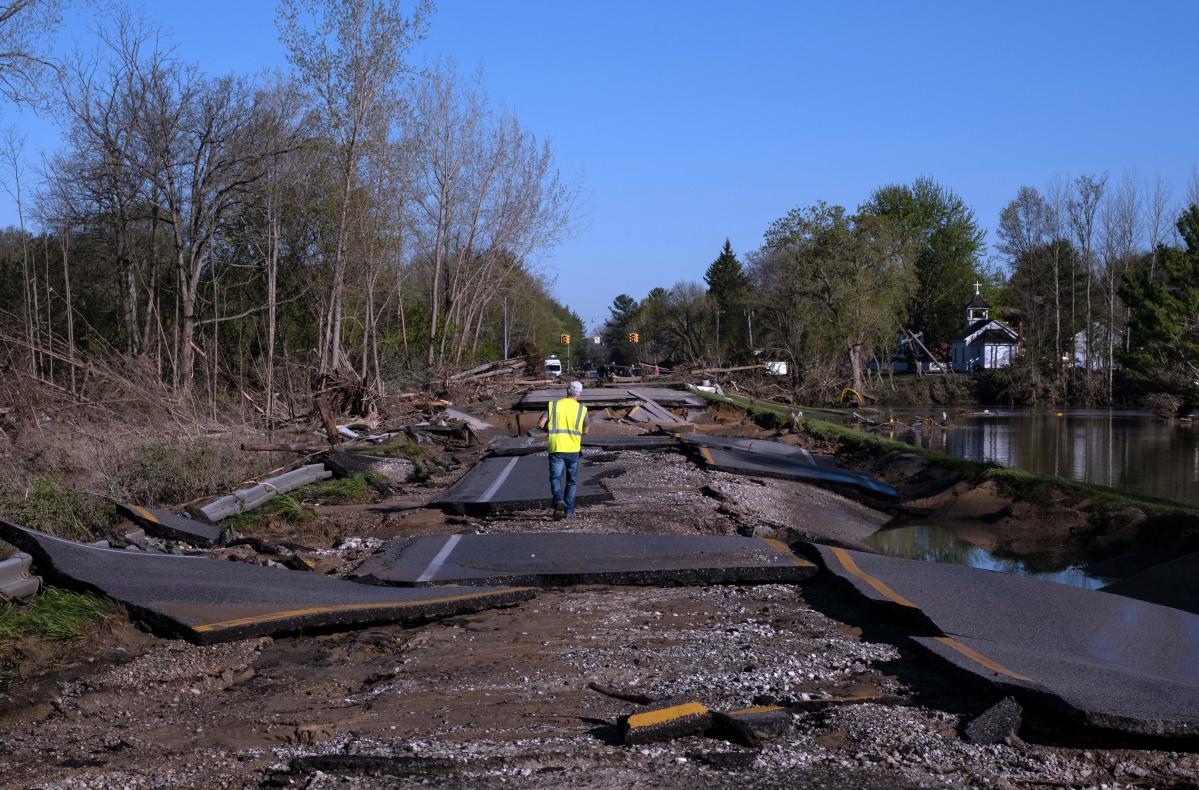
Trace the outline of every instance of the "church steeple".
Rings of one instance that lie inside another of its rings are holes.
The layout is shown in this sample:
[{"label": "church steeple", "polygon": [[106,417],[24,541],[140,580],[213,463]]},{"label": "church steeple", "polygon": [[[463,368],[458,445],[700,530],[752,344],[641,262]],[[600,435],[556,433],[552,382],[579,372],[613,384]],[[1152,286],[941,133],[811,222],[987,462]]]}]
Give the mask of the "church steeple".
[{"label": "church steeple", "polygon": [[989,304],[980,294],[981,283],[975,282],[975,294],[973,298],[967,306],[967,325],[971,324],[979,320],[989,320]]}]

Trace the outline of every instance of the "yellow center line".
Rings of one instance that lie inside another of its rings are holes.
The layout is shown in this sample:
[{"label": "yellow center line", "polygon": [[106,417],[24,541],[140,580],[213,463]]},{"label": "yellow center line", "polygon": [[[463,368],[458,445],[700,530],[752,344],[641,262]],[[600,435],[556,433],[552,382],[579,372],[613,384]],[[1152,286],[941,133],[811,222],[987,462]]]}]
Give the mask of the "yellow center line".
[{"label": "yellow center line", "polygon": [[[919,608],[916,604],[901,596],[880,580],[862,571],[846,550],[836,547],[828,547],[848,572],[865,582],[877,591],[899,605],[911,608]],[[933,637],[938,642],[992,671],[1018,681],[1035,684],[1031,679],[1016,673],[953,638],[946,636]]]},{"label": "yellow center line", "polygon": [[471,593],[445,597],[403,602],[386,602],[359,604],[345,604],[272,612],[235,619],[193,626],[192,630],[199,632],[216,631],[246,625],[250,625],[316,614],[380,609],[385,610],[410,608],[420,606],[483,598],[496,595],[527,591],[532,588],[523,587],[519,588],[508,588],[489,592]]},{"label": "yellow center line", "polygon": [[139,506],[132,506],[132,509],[138,512],[145,519],[153,523],[160,523],[158,519],[154,515],[144,508]]},{"label": "yellow center line", "polygon": [[880,580],[862,571],[847,551],[838,547],[828,547],[847,572],[860,579],[890,600],[902,606],[915,609],[919,608],[916,604],[901,596]]},{"label": "yellow center line", "polygon": [[785,555],[794,565],[802,567],[815,567],[812,563],[794,554],[786,543],[777,539],[769,538],[759,538],[765,543],[774,549]]},{"label": "yellow center line", "polygon": [[947,636],[933,637],[938,642],[956,651],[979,664],[997,673],[1019,681],[1035,684],[1031,679],[1016,673],[953,638]]},{"label": "yellow center line", "polygon": [[690,702],[679,705],[629,716],[627,722],[629,729],[652,726],[689,716],[702,715],[708,713],[708,709],[703,705],[697,702]]}]

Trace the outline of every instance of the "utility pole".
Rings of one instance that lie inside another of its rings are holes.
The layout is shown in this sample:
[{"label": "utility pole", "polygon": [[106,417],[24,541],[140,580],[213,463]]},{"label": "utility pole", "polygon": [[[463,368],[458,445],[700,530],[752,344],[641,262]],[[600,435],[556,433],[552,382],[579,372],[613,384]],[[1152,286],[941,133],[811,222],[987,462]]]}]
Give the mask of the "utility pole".
[{"label": "utility pole", "polygon": [[508,300],[506,292],[503,298],[503,359],[506,360],[509,358],[509,331]]}]

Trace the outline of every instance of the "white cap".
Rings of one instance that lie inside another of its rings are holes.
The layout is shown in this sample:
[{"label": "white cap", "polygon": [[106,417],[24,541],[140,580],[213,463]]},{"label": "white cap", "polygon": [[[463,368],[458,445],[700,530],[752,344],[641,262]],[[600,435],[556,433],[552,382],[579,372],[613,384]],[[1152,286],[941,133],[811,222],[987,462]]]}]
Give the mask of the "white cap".
[{"label": "white cap", "polygon": [[569,392],[573,395],[580,395],[583,391],[583,384],[578,380],[572,380],[569,385]]}]

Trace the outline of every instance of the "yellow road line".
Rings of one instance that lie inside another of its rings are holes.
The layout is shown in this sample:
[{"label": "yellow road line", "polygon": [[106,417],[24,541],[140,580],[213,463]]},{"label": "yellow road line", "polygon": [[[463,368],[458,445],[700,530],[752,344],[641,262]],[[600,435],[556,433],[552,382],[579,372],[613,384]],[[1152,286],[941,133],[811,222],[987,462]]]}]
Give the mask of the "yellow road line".
[{"label": "yellow road line", "polygon": [[[862,571],[850,555],[843,549],[836,547],[828,547],[848,572],[865,582],[877,591],[899,605],[911,608],[919,608],[916,604],[901,596],[880,580]],[[992,671],[1018,681],[1036,683],[1031,679],[1018,674],[953,638],[946,636],[933,637],[938,642]]]},{"label": "yellow road line", "polygon": [[915,609],[919,608],[916,604],[901,596],[880,580],[862,571],[847,551],[838,547],[828,547],[847,572],[860,579],[890,600],[902,606]]},{"label": "yellow road line", "polygon": [[715,466],[715,462],[713,457],[709,449],[705,447],[701,447],[699,452],[706,464]]},{"label": "yellow road line", "polygon": [[786,555],[794,565],[802,567],[815,567],[812,563],[796,555],[787,544],[777,539],[769,538],[758,538],[772,548]]},{"label": "yellow road line", "polygon": [[629,729],[653,726],[677,719],[708,713],[708,709],[697,701],[683,704],[632,715],[628,717],[627,724]]},{"label": "yellow road line", "polygon": [[131,508],[139,513],[145,519],[153,523],[162,523],[154,515],[144,508],[137,506],[131,506]]},{"label": "yellow road line", "polygon": [[938,642],[956,651],[979,664],[997,673],[1019,681],[1035,684],[1031,679],[1016,673],[953,638],[947,636],[933,637]]},{"label": "yellow road line", "polygon": [[286,619],[314,614],[379,609],[401,609],[433,604],[447,603],[464,600],[485,598],[496,595],[525,591],[531,588],[508,588],[490,592],[474,593],[404,602],[386,602],[324,606],[274,612],[218,622],[192,626],[193,631],[207,632]]}]

